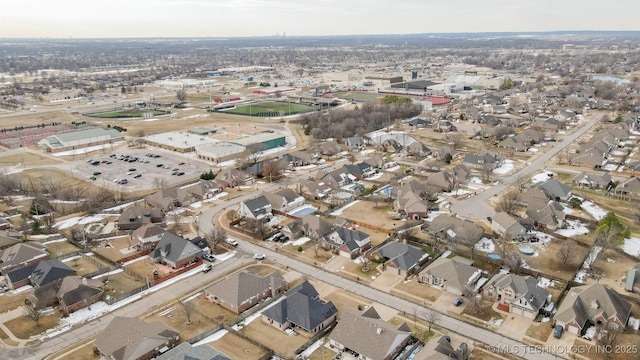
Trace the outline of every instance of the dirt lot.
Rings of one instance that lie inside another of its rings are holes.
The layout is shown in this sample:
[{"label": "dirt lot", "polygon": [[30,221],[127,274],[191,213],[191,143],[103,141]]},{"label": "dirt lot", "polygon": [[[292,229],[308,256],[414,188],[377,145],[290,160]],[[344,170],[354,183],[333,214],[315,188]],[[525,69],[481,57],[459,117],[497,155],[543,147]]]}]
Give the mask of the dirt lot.
[{"label": "dirt lot", "polygon": [[566,264],[560,264],[557,258],[557,254],[562,245],[554,242],[549,242],[544,246],[534,243],[519,243],[507,244],[505,254],[513,251],[518,252],[518,247],[523,245],[532,247],[538,254],[538,256],[529,256],[521,255],[521,258],[532,268],[549,274],[550,275],[559,277],[563,279],[569,280],[573,279],[575,273],[580,266],[582,261],[587,253],[588,249],[580,246],[576,246],[573,254]]},{"label": "dirt lot", "polygon": [[207,318],[215,320],[217,322],[221,322],[228,323],[234,320],[237,316],[237,315],[219,305],[207,300],[203,293],[189,301],[194,304],[197,312],[204,314]]},{"label": "dirt lot", "polygon": [[[336,215],[347,219],[354,220],[388,229],[392,229],[396,227],[404,224],[404,222],[397,220],[392,220],[385,214],[392,209],[387,204],[380,202],[377,208],[374,202],[364,201],[359,201],[359,202],[341,211],[339,215]],[[362,228],[362,231],[369,233],[370,230]]]},{"label": "dirt lot", "polygon": [[10,292],[6,292],[0,296],[0,314],[10,310],[15,309],[25,304],[26,297],[28,293],[23,291],[17,294],[13,294]]},{"label": "dirt lot", "polygon": [[29,166],[47,165],[59,163],[62,161],[60,159],[56,159],[52,157],[46,156],[36,153],[29,152],[19,153],[21,154],[6,155],[0,152],[0,167],[4,167],[3,168],[12,166],[17,165],[25,166],[26,163]]},{"label": "dirt lot", "polygon": [[208,331],[217,326],[217,322],[204,317],[197,309],[195,304],[186,306],[193,306],[192,312],[190,316],[191,323],[188,320],[184,306],[180,303],[173,303],[151,316],[145,318],[145,321],[150,322],[159,321],[177,330],[181,335],[181,339],[185,340],[193,337],[203,332]]},{"label": "dirt lot", "polygon": [[118,295],[127,292],[145,285],[145,282],[136,279],[124,272],[120,272],[118,273],[105,276],[98,278],[103,281],[107,281],[104,291],[105,294],[111,294]]},{"label": "dirt lot", "polygon": [[227,333],[220,339],[211,343],[211,345],[228,356],[233,359],[237,359],[256,360],[260,359],[267,354],[267,351],[232,333]]},{"label": "dirt lot", "polygon": [[[440,296],[443,291],[433,287],[426,284],[417,283],[415,280],[410,282],[401,282],[395,286],[394,290],[409,294],[419,298],[424,299],[432,303],[436,301]],[[411,298],[412,302],[416,299]],[[399,295],[402,296],[402,294]]]},{"label": "dirt lot", "polygon": [[310,338],[299,334],[295,336],[290,336],[283,332],[265,323],[259,318],[253,321],[247,326],[241,329],[240,332],[249,337],[257,341],[271,349],[286,356],[287,358],[291,358],[295,357],[295,351]]},{"label": "dirt lot", "polygon": [[365,306],[371,304],[370,301],[359,296],[334,287],[328,284],[311,280],[310,279],[311,284],[315,287],[319,294],[321,299],[327,301],[332,301],[338,310],[340,315],[346,308],[357,309],[359,305]]},{"label": "dirt lot", "polygon": [[116,239],[111,239],[103,245],[94,249],[95,252],[112,261],[116,262],[121,259],[134,253],[131,249],[129,249],[130,244],[128,236],[124,236]]}]

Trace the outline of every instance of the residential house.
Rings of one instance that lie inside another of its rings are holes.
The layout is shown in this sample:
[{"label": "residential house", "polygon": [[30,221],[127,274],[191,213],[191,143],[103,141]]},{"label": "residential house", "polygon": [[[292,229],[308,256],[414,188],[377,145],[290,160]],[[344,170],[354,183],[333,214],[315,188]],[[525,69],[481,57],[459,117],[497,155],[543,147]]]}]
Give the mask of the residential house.
[{"label": "residential house", "polygon": [[137,249],[140,250],[155,248],[165,232],[165,230],[161,227],[156,224],[149,223],[138,228],[131,233],[130,238],[130,244]]},{"label": "residential house", "polygon": [[608,172],[592,173],[582,172],[574,177],[572,181],[574,185],[585,188],[597,189],[602,190],[608,190],[608,188],[612,188],[613,186],[612,178]]},{"label": "residential house", "polygon": [[27,266],[49,258],[49,254],[45,246],[37,242],[21,242],[0,251],[0,274],[5,275],[12,270],[21,267]]},{"label": "residential house", "polygon": [[427,266],[424,270],[420,272],[419,277],[420,281],[435,287],[439,287],[446,291],[456,295],[462,295],[466,289],[475,287],[476,282],[481,278],[482,274],[481,269],[472,266],[472,260],[459,257],[450,258],[440,257]]},{"label": "residential house", "polygon": [[473,245],[483,237],[484,233],[484,229],[480,226],[467,219],[462,220],[453,215],[445,214],[441,214],[432,219],[432,220],[427,226],[428,232],[440,240],[444,240],[449,242]]},{"label": "residential house", "polygon": [[176,187],[171,187],[169,188],[161,189],[152,194],[145,197],[144,199],[146,204],[153,207],[158,207],[164,211],[170,211],[182,207],[188,207],[194,200],[191,195],[184,188]]},{"label": "residential house", "polygon": [[405,146],[399,153],[401,157],[415,157],[421,159],[431,155],[432,152],[430,148],[420,142],[416,141]]},{"label": "residential house", "polygon": [[160,263],[170,266],[176,269],[186,266],[191,263],[198,261],[203,254],[203,251],[197,246],[190,242],[190,241],[168,231],[166,231],[154,249],[149,255],[153,262]]},{"label": "residential house", "polygon": [[441,192],[449,192],[455,189],[462,183],[455,173],[449,169],[445,169],[429,176],[426,181],[426,185],[435,190]]},{"label": "residential house", "polygon": [[447,335],[443,335],[436,339],[431,339],[413,358],[413,360],[464,360],[468,347],[466,343],[461,343],[456,350],[454,349],[451,343],[451,337]]},{"label": "residential house", "polygon": [[528,218],[532,219],[535,226],[542,227],[551,230],[561,229],[564,224],[566,214],[563,209],[562,205],[555,201],[550,201],[543,205],[536,204],[532,205],[528,205],[526,213]]},{"label": "residential house", "polygon": [[432,155],[437,159],[446,163],[450,162],[451,160],[456,158],[459,154],[456,150],[450,147],[451,146],[443,146],[438,148],[432,149]]},{"label": "residential house", "polygon": [[[551,312],[553,306],[551,302],[551,295],[547,290],[539,286],[537,280],[531,276],[521,276],[514,274],[497,273],[484,286],[482,292],[484,296],[498,303],[498,309],[523,316],[530,319],[534,319],[544,311],[546,315]],[[549,304],[551,307],[545,309]]]},{"label": "residential house", "polygon": [[427,217],[429,204],[427,200],[422,199],[420,195],[412,191],[403,191],[402,189],[398,191],[398,197],[394,203],[394,207],[397,213],[404,217],[415,220],[419,220]]},{"label": "residential house", "polygon": [[532,188],[539,188],[546,194],[549,199],[557,201],[567,201],[571,198],[572,194],[571,188],[564,184],[554,179],[548,179],[548,180],[540,182],[533,184]]},{"label": "residential house", "polygon": [[142,319],[116,316],[102,332],[97,337],[93,343],[97,352],[101,357],[116,360],[126,360],[149,359],[156,357],[178,344],[180,336],[179,332],[159,321],[148,323]]},{"label": "residential house", "polygon": [[290,166],[295,167],[306,166],[312,164],[315,160],[314,154],[310,152],[306,151],[293,151],[293,152],[281,155],[283,158],[287,160]]},{"label": "residential house", "polygon": [[272,205],[267,197],[263,194],[255,198],[243,201],[240,203],[238,212],[240,216],[247,218],[258,220],[267,219],[272,216]]},{"label": "residential house", "polygon": [[32,293],[27,296],[27,300],[37,309],[53,306],[57,304],[65,314],[69,314],[83,308],[87,307],[96,302],[102,299],[103,292],[102,288],[103,284],[101,280],[93,279],[88,279],[73,275],[71,275],[34,289]]},{"label": "residential house", "polygon": [[51,283],[57,280],[62,279],[67,276],[76,275],[76,270],[70,267],[58,259],[47,259],[26,266],[13,269],[6,274],[6,280],[8,288],[12,289],[16,289],[23,286],[30,285],[37,288]]},{"label": "residential house", "polygon": [[334,228],[332,224],[323,219],[319,216],[309,214],[302,217],[301,220],[304,235],[312,239],[320,239],[330,233]]},{"label": "residential house", "polygon": [[353,182],[358,178],[350,173],[351,172],[347,167],[343,166],[330,172],[324,174],[318,173],[318,175],[323,175],[318,179],[325,181],[331,181],[332,183],[336,183],[340,187],[344,186]]},{"label": "residential house", "polygon": [[191,197],[190,201],[191,203],[204,200],[211,198],[222,191],[222,186],[211,180],[200,180],[193,184],[181,188]]},{"label": "residential house", "polygon": [[12,229],[5,229],[0,231],[0,250],[3,250],[15,245],[15,244],[20,243],[22,239],[22,235],[19,231]]},{"label": "residential house", "polygon": [[250,308],[267,298],[273,297],[287,290],[288,284],[279,272],[275,271],[267,275],[261,276],[251,272],[242,271],[220,281],[216,283],[204,290],[207,299],[222,306],[236,314],[240,314]]},{"label": "residential house", "polygon": [[640,197],[640,179],[636,177],[632,177],[622,182],[615,187],[615,193],[621,195],[628,197]]},{"label": "residential house", "polygon": [[270,202],[272,211],[275,210],[286,213],[299,207],[305,204],[305,199],[294,191],[290,189],[284,188],[277,191],[273,193],[262,193],[267,199]]},{"label": "residential house", "polygon": [[345,139],[344,140],[346,146],[350,149],[364,149],[366,145],[365,141],[362,137],[358,136],[352,136],[354,137],[349,137]]},{"label": "residential house", "polygon": [[466,154],[463,159],[463,164],[468,167],[478,169],[489,169],[493,170],[502,165],[504,158],[502,154],[492,151],[486,151],[481,153],[475,154]]},{"label": "residential house", "polygon": [[383,269],[389,272],[406,277],[418,272],[421,267],[428,261],[429,255],[419,248],[411,245],[398,242],[389,242],[381,247],[372,251],[370,257],[382,262],[383,264]]},{"label": "residential house", "polygon": [[433,121],[420,118],[414,118],[406,122],[406,124],[412,127],[417,128],[421,128],[432,127],[433,125]]},{"label": "residential house", "polygon": [[503,148],[512,149],[519,152],[525,152],[532,146],[528,143],[522,142],[520,138],[515,136],[510,136],[499,142],[498,146]]},{"label": "residential house", "polygon": [[353,230],[345,227],[341,227],[324,236],[321,241],[321,245],[326,249],[337,250],[339,255],[352,259],[359,257],[366,251],[371,248],[371,240],[369,235],[359,230]]},{"label": "residential house", "polygon": [[228,168],[220,171],[215,177],[214,182],[219,185],[224,189],[229,187],[233,188],[250,184],[252,184],[254,180],[254,177],[244,171],[238,169],[232,168]]},{"label": "residential house", "polygon": [[300,180],[297,186],[297,190],[304,198],[312,200],[319,200],[328,198],[329,194],[335,189],[339,187],[337,183],[328,179],[323,180]]},{"label": "residential house", "polygon": [[386,139],[379,144],[377,146],[378,150],[385,153],[398,153],[402,150],[403,146],[400,142],[395,139],[389,138],[390,139]]},{"label": "residential house", "polygon": [[349,350],[356,353],[358,359],[373,360],[389,360],[394,359],[409,342],[411,338],[411,331],[406,323],[396,326],[390,324],[382,320],[374,307],[370,307],[362,312],[357,311],[353,309],[346,309],[340,317],[338,323],[329,336],[330,345],[335,348],[341,351]]},{"label": "residential house", "polygon": [[327,156],[333,156],[343,151],[342,147],[335,141],[324,141],[316,146],[315,149],[321,154]]},{"label": "residential house", "polygon": [[130,206],[125,209],[118,219],[118,230],[134,230],[148,224],[161,224],[164,220],[164,211],[159,207],[155,207],[152,209],[145,208],[140,206]]},{"label": "residential house", "polygon": [[370,164],[365,162],[361,162],[353,165],[347,164],[343,166],[350,172],[350,174],[356,177],[356,179],[360,180],[364,178],[372,176],[376,173],[376,168]]},{"label": "residential house", "polygon": [[575,166],[588,167],[594,169],[599,169],[603,168],[606,164],[607,160],[607,153],[595,148],[591,149],[577,154],[570,159],[570,165]]},{"label": "residential house", "polygon": [[447,120],[440,120],[436,122],[435,121],[433,128],[434,132],[453,132],[457,131],[457,127],[454,124]]},{"label": "residential house", "polygon": [[626,326],[631,313],[631,307],[630,303],[614,290],[601,283],[593,283],[593,284],[574,287],[570,289],[559,306],[554,318],[556,324],[562,326],[566,332],[578,335],[582,334],[590,324],[597,326],[605,326],[609,329],[613,330],[622,331]]},{"label": "residential house", "polygon": [[176,346],[164,353],[156,357],[155,360],[227,360],[231,360],[231,357],[217,350],[209,344],[203,344],[195,346],[185,341]]},{"label": "residential house", "polygon": [[309,337],[313,336],[334,324],[337,320],[338,310],[331,301],[327,302],[321,300],[317,290],[307,281],[304,282],[286,293],[285,297],[262,312],[262,321],[282,331],[288,329],[292,329],[298,332],[302,332]]},{"label": "residential house", "polygon": [[523,237],[527,232],[525,227],[519,223],[517,219],[514,218],[505,212],[498,212],[493,216],[491,223],[491,229],[493,232],[502,236],[506,234],[512,239],[519,239]]}]

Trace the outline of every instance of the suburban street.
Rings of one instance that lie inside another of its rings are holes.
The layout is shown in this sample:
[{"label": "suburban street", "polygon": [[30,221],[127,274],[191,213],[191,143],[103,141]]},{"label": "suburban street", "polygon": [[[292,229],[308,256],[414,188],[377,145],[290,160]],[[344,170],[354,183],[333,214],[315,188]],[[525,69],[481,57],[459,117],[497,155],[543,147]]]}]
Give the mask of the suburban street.
[{"label": "suburban street", "polygon": [[457,214],[459,217],[473,219],[484,219],[495,216],[495,210],[487,202],[488,199],[499,194],[507,189],[520,179],[525,178],[533,174],[544,170],[547,162],[554,156],[564,149],[590,129],[596,124],[600,122],[603,115],[594,115],[590,121],[584,124],[574,132],[566,136],[562,141],[558,142],[550,149],[536,158],[521,169],[510,175],[499,178],[499,184],[494,185],[474,196],[452,203],[451,207],[451,211]]}]

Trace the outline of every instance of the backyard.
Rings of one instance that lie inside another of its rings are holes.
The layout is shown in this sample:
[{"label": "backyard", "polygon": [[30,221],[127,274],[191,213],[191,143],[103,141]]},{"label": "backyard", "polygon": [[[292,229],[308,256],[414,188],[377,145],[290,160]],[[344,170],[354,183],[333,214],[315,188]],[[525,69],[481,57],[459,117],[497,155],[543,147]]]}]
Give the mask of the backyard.
[{"label": "backyard", "polygon": [[233,333],[229,332],[219,339],[211,343],[212,346],[223,353],[227,355],[232,359],[258,360],[263,358],[268,352],[260,347],[248,341]]},{"label": "backyard", "polygon": [[259,317],[240,330],[240,332],[254,340],[279,353],[285,355],[286,358],[294,358],[296,354],[295,351],[309,339],[302,335],[289,336],[288,334],[265,323]]}]

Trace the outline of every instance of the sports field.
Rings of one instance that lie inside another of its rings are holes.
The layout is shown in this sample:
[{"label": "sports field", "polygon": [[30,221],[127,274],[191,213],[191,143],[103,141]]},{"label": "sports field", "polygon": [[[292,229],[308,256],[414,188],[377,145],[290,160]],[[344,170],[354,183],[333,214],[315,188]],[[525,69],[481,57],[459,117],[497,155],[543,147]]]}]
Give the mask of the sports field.
[{"label": "sports field", "polygon": [[290,115],[313,111],[313,107],[297,103],[268,101],[266,102],[261,102],[249,104],[239,105],[233,108],[221,110],[219,111],[229,114],[252,116],[259,117],[274,117]]},{"label": "sports field", "polygon": [[342,93],[337,93],[333,94],[333,96],[341,99],[352,100],[378,100],[384,96],[384,94],[363,93],[357,92],[344,92]]},{"label": "sports field", "polygon": [[159,110],[143,109],[132,109],[130,110],[126,110],[97,113],[87,114],[86,116],[92,117],[103,118],[131,118],[144,117],[146,113],[150,113],[154,116],[163,115],[168,114],[168,112]]}]

